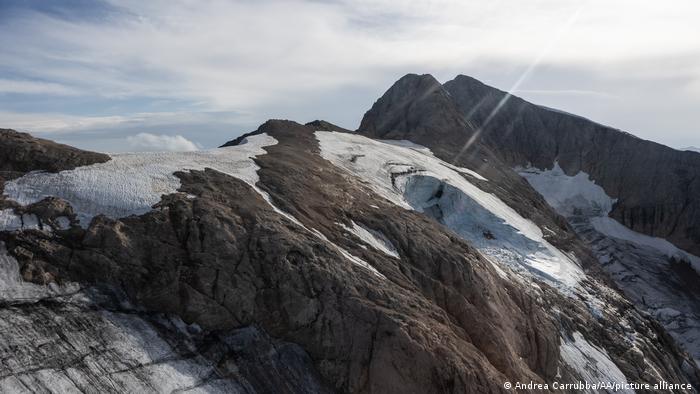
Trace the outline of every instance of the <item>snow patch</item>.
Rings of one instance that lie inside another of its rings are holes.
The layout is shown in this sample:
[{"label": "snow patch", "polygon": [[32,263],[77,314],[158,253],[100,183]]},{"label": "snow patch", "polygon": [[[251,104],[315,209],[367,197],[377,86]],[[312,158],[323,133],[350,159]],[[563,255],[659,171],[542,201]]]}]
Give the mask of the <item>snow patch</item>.
[{"label": "snow patch", "polygon": [[632,243],[637,245],[654,249],[669,257],[673,257],[689,261],[696,271],[700,272],[700,257],[691,254],[680,249],[665,239],[657,237],[650,236],[633,231],[612,218],[606,216],[604,217],[596,217],[589,219],[596,231],[607,236]]},{"label": "snow patch", "polygon": [[66,216],[63,216],[56,218],[56,223],[60,230],[66,230],[70,228],[70,222],[69,218],[65,217]]},{"label": "snow patch", "polygon": [[567,288],[574,288],[585,275],[574,257],[568,256],[543,239],[542,234],[528,236],[499,215],[499,211],[494,204],[484,204],[463,190],[432,177],[417,175],[408,179],[404,186],[404,195],[414,209],[434,218],[448,227],[467,240],[485,255],[508,265],[512,268],[529,273],[555,284],[560,284]]},{"label": "snow patch", "polygon": [[440,161],[441,164],[458,172],[463,173],[482,181],[487,181],[487,179],[476,172],[470,169],[465,168],[456,166],[446,162],[444,162],[437,158],[430,149],[424,146],[420,145],[408,140],[378,140],[380,142],[410,149]]},{"label": "snow patch", "polygon": [[11,231],[31,229],[41,229],[39,220],[35,214],[29,214],[17,215],[13,209],[4,209],[0,211],[0,231]]},{"label": "snow patch", "polygon": [[592,180],[586,172],[580,172],[572,177],[566,174],[556,161],[552,169],[543,171],[533,168],[516,168],[515,170],[528,181],[532,187],[542,195],[551,207],[564,216],[569,217],[576,211],[588,216],[606,214],[611,211],[616,200],[610,198],[603,189]]},{"label": "snow patch", "polygon": [[49,286],[43,286],[28,282],[22,280],[19,269],[19,265],[16,259],[8,254],[4,242],[0,241],[0,301],[12,303],[17,302],[37,301],[41,299],[74,293],[79,290],[79,285],[75,283],[68,283],[62,286],[58,286],[53,283]]},{"label": "snow patch", "polygon": [[[588,342],[579,332],[574,332],[571,339],[563,339],[560,348],[561,359],[574,370],[578,373],[582,381],[593,382],[607,382],[624,384],[628,383],[625,376],[611,359],[605,350],[597,347]],[[621,390],[617,393],[628,393],[633,394],[635,390]]]},{"label": "snow patch", "polygon": [[375,249],[382,252],[387,255],[396,258],[400,258],[397,250],[388,238],[382,233],[357,224],[353,221],[351,221],[352,227],[345,226],[341,223],[337,223],[346,230],[352,233]]},{"label": "snow patch", "polygon": [[370,264],[364,260],[358,257],[353,255],[338,245],[330,241],[326,236],[316,229],[313,229],[310,231],[320,239],[328,244],[347,259],[354,264],[363,268],[369,271],[373,274],[382,279],[386,279],[386,277],[377,270]]}]

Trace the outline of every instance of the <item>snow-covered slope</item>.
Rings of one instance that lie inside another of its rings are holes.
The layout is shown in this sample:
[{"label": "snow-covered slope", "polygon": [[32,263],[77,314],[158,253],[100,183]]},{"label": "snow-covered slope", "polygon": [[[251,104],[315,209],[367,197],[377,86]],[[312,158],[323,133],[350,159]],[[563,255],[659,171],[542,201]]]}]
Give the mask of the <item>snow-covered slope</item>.
[{"label": "snow-covered slope", "polygon": [[262,148],[276,143],[275,139],[264,134],[248,137],[246,143],[236,146],[202,151],[184,152],[125,153],[112,155],[112,159],[104,163],[95,164],[57,173],[34,172],[12,181],[6,183],[4,191],[8,199],[14,200],[23,205],[34,203],[48,196],[59,197],[69,202],[75,211],[82,226],[86,227],[94,215],[103,214],[113,218],[118,218],[147,212],[160,200],[162,195],[176,192],[180,185],[179,179],[173,173],[177,171],[196,170],[211,168],[240,179],[254,187],[257,180],[257,167],[251,158],[266,153]]},{"label": "snow-covered slope", "polygon": [[[576,256],[563,253],[546,240],[543,232],[551,232],[548,228],[541,229],[521,216],[497,197],[479,189],[471,179],[483,179],[480,175],[468,169],[456,168],[438,159],[425,147],[402,141],[378,141],[357,135],[317,130],[316,137],[320,142],[322,156],[347,172],[361,179],[377,193],[399,206],[420,211],[442,223],[475,246],[493,264],[499,274],[510,279],[531,283],[531,278],[539,279],[553,286],[566,296],[581,300],[595,319],[607,319],[614,315],[619,319],[616,323],[626,328],[625,347],[635,349],[649,340],[634,329],[634,317],[624,316],[609,304],[609,297],[615,298],[614,291],[586,274],[577,261]],[[567,216],[576,215],[603,219],[614,203],[585,173],[570,178],[556,165],[553,170],[544,173],[531,169],[522,171],[525,177],[544,195],[549,203]],[[604,349],[592,344],[580,333],[562,334],[561,357],[565,364],[584,380],[625,384],[628,380]],[[667,327],[693,351],[698,331],[695,324],[676,321]],[[645,358],[644,363],[651,369],[651,365]],[[617,239],[605,237],[610,240],[619,244]],[[554,314],[567,312],[552,310]],[[674,314],[666,308],[666,314]],[[659,309],[657,316],[665,312]],[[684,327],[674,331],[680,324]]]},{"label": "snow-covered slope", "polygon": [[633,231],[607,216],[615,201],[611,198],[583,172],[569,176],[555,163],[552,169],[541,170],[536,168],[518,169],[521,175],[561,214],[567,218],[574,228],[589,244],[604,268],[625,292],[640,308],[649,312],[695,357],[696,361],[700,360],[700,296],[697,283],[700,267],[700,258],[683,251],[663,238],[653,237]]},{"label": "snow-covered slope", "polygon": [[378,194],[406,209],[414,209],[434,217],[474,244],[482,253],[513,269],[534,275],[562,289],[573,290],[584,275],[575,257],[566,255],[545,240],[542,230],[529,220],[524,218],[494,195],[483,191],[469,181],[470,178],[485,179],[470,169],[455,167],[437,158],[426,148],[400,141],[377,141],[358,135],[343,133],[319,131],[315,134],[320,142],[323,157],[342,168],[366,181]]},{"label": "snow-covered slope", "polygon": [[[274,138],[263,133],[248,137],[239,145],[200,151],[184,152],[150,152],[114,154],[110,161],[55,173],[33,172],[5,184],[6,198],[24,205],[35,203],[47,197],[58,197],[68,201],[73,208],[81,225],[86,228],[94,216],[102,214],[112,218],[118,218],[146,213],[166,194],[175,193],[180,186],[180,180],[173,174],[178,171],[201,170],[210,168],[242,180],[254,188],[277,211],[337,250],[351,262],[366,269],[377,276],[382,277],[370,264],[329,241],[325,236],[314,229],[308,229],[289,214],[282,211],[271,202],[268,195],[256,186],[258,167],[252,159],[266,152],[262,148],[278,143]],[[10,209],[0,211],[0,231],[24,228],[38,228],[39,224],[33,215],[18,216]]]},{"label": "snow-covered slope", "polygon": [[566,175],[556,162],[551,170],[541,170],[533,168],[524,169],[520,168],[516,170],[540,193],[555,210],[566,217],[587,217],[597,231],[612,238],[633,243],[639,246],[654,249],[667,256],[690,261],[700,271],[700,258],[684,251],[662,238],[650,236],[633,231],[607,216],[612,209],[615,200],[608,196],[602,188],[594,183],[586,173],[582,172],[572,176]]},{"label": "snow-covered slope", "polygon": [[[592,383],[602,383],[617,384],[623,387],[628,383],[627,379],[617,366],[610,358],[606,351],[591,344],[578,332],[574,332],[571,338],[563,339],[560,349],[563,361],[576,371],[582,371],[583,382]],[[606,390],[589,390],[584,388],[578,391],[586,393],[611,392],[627,394],[632,394],[636,392],[632,389]]]}]

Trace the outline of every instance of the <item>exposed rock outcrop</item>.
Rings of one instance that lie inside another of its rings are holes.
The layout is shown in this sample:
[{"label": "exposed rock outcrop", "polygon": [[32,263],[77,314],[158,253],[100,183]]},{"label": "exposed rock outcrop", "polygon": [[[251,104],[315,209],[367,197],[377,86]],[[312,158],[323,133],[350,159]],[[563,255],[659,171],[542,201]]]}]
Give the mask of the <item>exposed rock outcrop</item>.
[{"label": "exposed rock outcrop", "polygon": [[47,140],[33,137],[27,133],[23,133],[8,129],[0,129],[0,176],[9,179],[30,171],[41,170],[51,172],[56,172],[86,165],[108,161],[110,157],[105,154],[86,151]]},{"label": "exposed rock outcrop", "polygon": [[612,197],[618,199],[610,215],[633,230],[657,237],[665,238],[693,254],[700,255],[700,156],[692,152],[681,152],[659,144],[641,139],[615,129],[601,125],[581,117],[535,105],[466,76],[461,75],[443,85],[465,120],[481,130],[483,143],[493,148],[500,158],[510,166],[532,166],[543,169],[551,168],[556,161],[571,176],[581,171],[586,172]]},{"label": "exposed rock outcrop", "polygon": [[[698,193],[693,191],[698,186],[695,175],[700,167],[693,152],[679,152],[594,123],[583,118],[534,105],[482,84],[468,77],[460,76],[442,86],[429,75],[420,76],[409,74],[400,80],[383,95],[366,114],[358,132],[371,137],[405,139],[430,147],[435,154],[446,161],[487,174],[492,187],[479,184],[482,189],[492,192],[520,213],[544,228],[556,229],[550,240],[565,250],[577,250],[576,255],[582,256],[588,269],[598,270],[599,262],[587,260],[591,255],[571,227],[551,209],[542,208],[536,192],[514,179],[510,168],[532,166],[549,169],[557,162],[571,175],[583,170],[611,196],[618,199],[611,215],[635,230],[666,238],[689,251],[696,251],[700,244],[693,237],[700,227],[693,217]],[[614,260],[601,261],[626,291],[635,288],[623,280],[642,274],[643,268],[638,255],[627,250],[614,252]],[[694,323],[684,324],[673,331],[693,349]],[[679,294],[672,283],[659,278],[653,284],[660,286],[659,294]],[[598,258],[607,258],[606,242],[590,246]],[[641,310],[649,310],[643,298],[637,294],[630,294]],[[618,268],[620,261],[638,271],[612,272],[609,267]],[[684,286],[680,294],[692,292],[692,286]],[[587,243],[600,239],[583,234]],[[660,319],[665,324],[674,324],[668,318]],[[695,310],[692,302],[683,308]],[[655,269],[662,269],[668,264],[659,264]],[[642,163],[645,157],[651,157],[650,162]],[[663,204],[663,209],[649,208]],[[663,182],[656,182],[661,177],[667,177]],[[673,298],[667,296],[661,304]],[[688,317],[678,316],[675,321]]]},{"label": "exposed rock outcrop", "polygon": [[[21,176],[31,171],[40,171],[57,172],[71,169],[81,166],[109,161],[110,157],[105,154],[81,150],[73,147],[34,137],[26,133],[19,132],[9,129],[0,129],[0,191],[4,189],[5,182]],[[0,209],[15,208],[18,204],[6,201],[0,192]]]},{"label": "exposed rock outcrop", "polygon": [[320,380],[308,355],[297,345],[272,339],[261,330],[253,326],[226,332],[205,332],[195,325],[186,325],[178,317],[145,312],[130,305],[122,295],[109,289],[93,287],[68,295],[32,302],[16,302],[0,307],[0,346],[3,356],[0,366],[0,393],[58,392],[63,393],[141,393],[149,392],[168,393],[220,392],[225,393],[331,393]]}]

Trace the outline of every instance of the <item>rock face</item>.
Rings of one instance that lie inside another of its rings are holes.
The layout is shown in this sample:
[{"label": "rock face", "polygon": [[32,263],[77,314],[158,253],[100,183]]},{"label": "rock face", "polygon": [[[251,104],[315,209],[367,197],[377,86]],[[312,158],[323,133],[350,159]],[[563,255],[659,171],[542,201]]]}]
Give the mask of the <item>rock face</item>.
[{"label": "rock face", "polygon": [[633,230],[657,237],[665,238],[693,254],[700,255],[700,156],[692,152],[681,152],[596,123],[580,117],[535,105],[483,84],[472,78],[461,75],[443,85],[465,120],[481,130],[483,143],[495,149],[502,160],[511,166],[532,166],[543,169],[551,168],[556,161],[567,174],[574,175],[580,171],[586,172],[617,201],[610,215]]},{"label": "rock face", "polygon": [[297,345],[274,340],[255,327],[248,327],[223,333],[205,333],[195,325],[186,325],[177,317],[146,312],[130,306],[123,296],[107,289],[87,288],[71,294],[34,301],[15,301],[0,308],[0,347],[3,357],[0,379],[0,393],[25,393],[48,392],[73,393],[217,392],[238,393],[273,392],[319,393],[330,392],[321,382],[307,354]]}]

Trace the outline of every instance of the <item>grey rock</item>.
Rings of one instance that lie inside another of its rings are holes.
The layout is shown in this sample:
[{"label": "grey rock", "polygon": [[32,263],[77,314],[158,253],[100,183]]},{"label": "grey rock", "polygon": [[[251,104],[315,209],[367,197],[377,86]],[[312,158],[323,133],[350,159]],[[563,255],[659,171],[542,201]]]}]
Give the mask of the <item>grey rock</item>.
[{"label": "grey rock", "polygon": [[533,166],[543,169],[552,167],[556,160],[569,176],[584,171],[612,197],[618,199],[610,215],[633,230],[654,236],[665,238],[691,253],[700,255],[700,157],[694,152],[682,152],[591,121],[581,117],[535,105],[466,76],[461,75],[443,85],[466,120],[481,129],[483,143],[496,151],[499,157],[510,166]]}]

